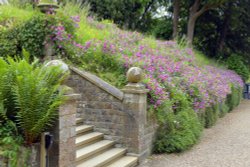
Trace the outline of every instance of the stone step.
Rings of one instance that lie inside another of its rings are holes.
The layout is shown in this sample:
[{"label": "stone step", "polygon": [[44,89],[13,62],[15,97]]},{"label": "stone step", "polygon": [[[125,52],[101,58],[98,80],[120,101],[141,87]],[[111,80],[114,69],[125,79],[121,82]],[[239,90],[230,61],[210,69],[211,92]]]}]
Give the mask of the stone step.
[{"label": "stone step", "polygon": [[[126,153],[126,149],[118,148],[115,148],[108,150],[98,155],[93,158],[86,161],[76,166],[79,167],[102,167],[106,164],[122,156]],[[117,166],[115,167],[119,167],[121,166]]]},{"label": "stone step", "polygon": [[87,158],[95,154],[97,154],[104,150],[111,148],[114,144],[114,142],[112,141],[107,140],[103,140],[98,142],[97,142],[93,144],[87,146],[77,150],[76,153],[76,161],[79,161]]},{"label": "stone step", "polygon": [[78,125],[76,128],[76,134],[79,134],[91,131],[93,130],[93,126],[87,125]]},{"label": "stone step", "polygon": [[83,123],[83,118],[76,118],[76,124],[80,124]]},{"label": "stone step", "polygon": [[103,139],[103,135],[104,137],[103,133],[95,132],[91,132],[91,133],[80,135],[82,136],[77,136],[75,140],[75,143],[77,147],[84,145],[88,143],[97,141]]},{"label": "stone step", "polygon": [[108,167],[134,167],[138,165],[138,159],[137,157],[129,156],[125,156],[117,160],[109,165],[105,166]]}]

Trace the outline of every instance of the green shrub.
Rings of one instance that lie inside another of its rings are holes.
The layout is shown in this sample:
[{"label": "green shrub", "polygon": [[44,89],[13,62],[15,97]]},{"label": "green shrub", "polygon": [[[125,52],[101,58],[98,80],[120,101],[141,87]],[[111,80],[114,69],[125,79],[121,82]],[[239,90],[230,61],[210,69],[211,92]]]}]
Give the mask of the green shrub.
[{"label": "green shrub", "polygon": [[[20,0],[13,0],[9,1],[11,4],[12,5],[1,5],[0,8],[0,25],[9,27],[9,26],[13,27],[18,25],[28,20],[35,15],[39,14],[37,10],[34,10],[30,4],[30,3],[26,5],[20,4]],[[25,1],[27,0],[23,0],[21,1]],[[12,3],[12,1],[16,1],[14,2]]]},{"label": "green shrub", "polygon": [[[206,108],[205,112],[201,112],[197,113],[198,115],[199,120],[203,127],[208,128],[214,125],[220,116],[221,117],[222,117],[226,115],[229,111],[229,107],[226,101],[224,102],[223,102],[213,106],[214,107]],[[228,96],[230,96],[229,94]]]},{"label": "green shrub", "polygon": [[[157,139],[154,145],[154,150],[156,153],[171,152],[179,152],[187,149],[197,142],[201,133],[202,129],[201,123],[200,123],[197,115],[191,107],[190,102],[189,104],[188,98],[185,94],[178,90],[172,89],[171,92],[171,101],[165,102],[162,106],[157,109],[157,114],[160,126],[157,132]],[[179,107],[173,107],[172,109],[173,104]]]},{"label": "green shrub", "polygon": [[206,108],[205,113],[205,128],[208,128],[214,125],[216,122],[219,116],[219,111],[220,113],[219,109],[219,105],[218,104],[216,105],[211,106],[213,107]]},{"label": "green shrub", "polygon": [[17,33],[16,28],[11,28],[13,29],[5,30],[1,30],[0,28],[0,55],[3,57],[12,56],[12,57],[19,54],[18,41],[17,37]]},{"label": "green shrub", "polygon": [[199,112],[197,113],[198,119],[199,121],[203,128],[204,126],[205,128],[206,121],[205,116],[206,116],[205,112]]},{"label": "green shrub", "polygon": [[240,88],[236,88],[233,86],[232,85],[231,90],[232,93],[227,96],[226,102],[225,102],[229,109],[229,112],[233,110],[236,106],[238,106],[242,98],[242,89]]},{"label": "green shrub", "polygon": [[26,166],[26,161],[27,155],[21,154],[20,155],[21,146],[23,139],[18,133],[17,128],[15,123],[7,118],[6,111],[4,108],[3,103],[4,102],[0,100],[0,147],[0,158],[4,158],[8,163],[9,165],[14,167],[19,165],[20,166]]},{"label": "green shrub", "polygon": [[44,55],[44,44],[46,37],[49,33],[50,35],[52,34],[51,29],[51,24],[52,26],[54,20],[49,17],[47,17],[43,15],[37,15],[26,22],[21,26],[19,28],[19,35],[18,37],[20,41],[20,45],[21,45],[23,49],[27,50],[30,54],[34,56],[41,57],[41,59]]},{"label": "green shrub", "polygon": [[[52,40],[52,38],[56,35],[54,31],[54,27],[58,26],[63,25],[67,33],[74,37],[74,33],[75,29],[73,22],[69,17],[65,16],[61,13],[55,15],[46,15],[38,13],[32,17],[24,22],[16,25],[12,28],[8,28],[4,30],[0,30],[0,54],[2,57],[11,56],[15,56],[15,55],[19,56],[23,48],[30,53],[33,57],[35,56],[41,58],[43,58],[45,54],[44,52],[44,48],[47,42]],[[62,50],[57,47],[58,42],[55,42],[55,46],[56,54],[61,55]]]},{"label": "green shrub", "polygon": [[250,75],[250,71],[249,69],[244,63],[241,56],[239,55],[234,54],[232,55],[226,60],[226,65],[229,67],[227,68],[233,70],[242,77],[244,81],[248,80],[248,79]]},{"label": "green shrub", "polygon": [[47,36],[52,33],[51,28],[52,23],[53,25],[53,19],[49,19],[51,18],[44,15],[38,14],[25,22],[22,24],[17,25],[13,28],[6,29],[0,36],[0,54],[2,57],[11,56],[16,56],[14,55],[20,56],[20,54],[22,50],[23,49],[27,50],[32,56],[43,57],[44,53],[44,44],[46,36]]},{"label": "green shrub", "polygon": [[172,112],[167,112],[165,116],[165,124],[161,125],[158,130],[157,133],[157,138],[154,146],[154,150],[156,153],[160,153],[167,152],[167,153],[184,151],[185,150],[189,148],[196,143],[201,133],[202,129],[202,127],[198,120],[197,116],[192,109],[187,109],[179,113],[175,114]]},{"label": "green shrub", "polygon": [[219,116],[220,117],[224,117],[226,114],[227,113],[229,112],[229,107],[225,104],[227,103],[223,102],[219,104],[220,111]]},{"label": "green shrub", "polygon": [[119,57],[113,55],[105,54],[100,51],[94,51],[91,49],[89,49],[88,52],[81,53],[84,54],[79,58],[75,58],[74,61],[78,60],[81,62],[78,62],[82,67],[84,70],[89,71],[104,79],[108,82],[117,87],[122,88],[126,83],[126,74],[125,76],[126,71],[124,67],[122,62],[120,61]]}]

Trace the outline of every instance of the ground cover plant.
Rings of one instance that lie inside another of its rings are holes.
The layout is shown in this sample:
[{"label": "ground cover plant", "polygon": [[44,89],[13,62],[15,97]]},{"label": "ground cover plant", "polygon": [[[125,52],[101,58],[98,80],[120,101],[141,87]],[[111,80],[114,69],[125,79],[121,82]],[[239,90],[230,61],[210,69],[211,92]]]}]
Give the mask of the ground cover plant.
[{"label": "ground cover plant", "polygon": [[52,126],[58,114],[57,113],[58,107],[64,102],[63,89],[58,89],[66,75],[58,66],[49,67],[39,64],[37,60],[30,64],[28,59],[14,59],[9,57],[5,59],[0,57],[0,132],[0,158],[4,157],[10,166],[25,166],[28,155],[28,149],[26,150],[23,146],[30,147],[33,143],[39,142],[40,134]]},{"label": "ground cover plant", "polygon": [[[223,67],[214,66],[211,62],[202,63],[197,57],[193,49],[185,47],[180,47],[175,41],[162,41],[147,37],[137,32],[123,31],[109,21],[96,22],[93,18],[88,17],[85,10],[74,4],[70,3],[66,3],[66,5],[60,8],[55,16],[38,14],[45,18],[52,18],[58,20],[49,26],[49,30],[44,36],[49,35],[50,39],[54,41],[57,55],[66,60],[67,62],[86,70],[91,71],[112,84],[119,87],[123,87],[126,83],[125,74],[128,69],[133,66],[141,67],[145,73],[144,83],[149,90],[148,100],[150,105],[149,110],[153,112],[157,117],[160,126],[158,136],[155,145],[155,152],[177,152],[185,150],[196,143],[202,131],[202,126],[209,127],[215,123],[218,117],[233,109],[239,102],[241,98],[241,91],[243,84],[241,77],[234,72]],[[22,43],[21,48],[28,44],[30,38],[28,36]],[[35,16],[19,26],[22,26],[34,20]],[[60,15],[67,19],[58,19]],[[44,43],[37,43],[41,48]]]}]

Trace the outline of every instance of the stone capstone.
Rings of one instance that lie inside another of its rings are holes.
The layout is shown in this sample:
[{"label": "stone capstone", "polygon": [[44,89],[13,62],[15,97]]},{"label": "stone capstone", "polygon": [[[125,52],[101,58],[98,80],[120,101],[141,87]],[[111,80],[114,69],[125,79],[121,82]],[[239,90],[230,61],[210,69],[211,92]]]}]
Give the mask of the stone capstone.
[{"label": "stone capstone", "polygon": [[137,83],[141,81],[143,77],[143,73],[141,68],[137,67],[133,67],[129,69],[127,73],[127,80],[132,83]]},{"label": "stone capstone", "polygon": [[49,61],[46,65],[45,63],[45,67],[54,66],[59,66],[60,68],[64,73],[69,72],[69,68],[68,65],[63,62],[64,61],[58,60],[51,60],[53,61]]}]

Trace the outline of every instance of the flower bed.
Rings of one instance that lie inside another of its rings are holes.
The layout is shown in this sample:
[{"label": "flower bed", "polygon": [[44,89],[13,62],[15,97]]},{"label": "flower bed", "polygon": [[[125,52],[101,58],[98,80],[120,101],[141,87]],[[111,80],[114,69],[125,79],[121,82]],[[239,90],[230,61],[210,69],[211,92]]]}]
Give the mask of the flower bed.
[{"label": "flower bed", "polygon": [[[80,10],[73,11],[74,8],[66,5],[63,9],[59,9],[57,15],[53,16],[48,16],[50,21],[54,21],[54,25],[50,22],[48,34],[43,34],[43,36],[50,35],[50,39],[54,41],[57,55],[67,59],[73,64],[95,73],[112,84],[122,87],[126,83],[125,78],[125,73],[130,67],[135,66],[141,67],[145,73],[145,77],[144,82],[150,91],[148,98],[150,106],[149,110],[157,116],[160,127],[158,138],[155,145],[155,152],[168,152],[181,151],[187,149],[197,141],[202,130],[202,126],[209,127],[215,123],[218,117],[223,115],[234,108],[238,104],[241,97],[241,90],[243,86],[243,81],[235,72],[219,67],[200,63],[197,59],[197,56],[191,48],[182,48],[173,41],[161,41],[152,39],[136,32],[123,31],[107,21],[101,22],[97,22],[85,15],[78,15]],[[27,27],[31,21],[34,25],[39,25],[39,19],[48,22],[45,15],[38,15],[40,16],[27,21],[20,27]],[[38,37],[26,28],[25,31],[33,38]],[[22,46],[26,46],[29,39],[28,35],[22,42]],[[45,44],[40,43],[38,49]],[[39,34],[39,31],[34,32]]]}]

